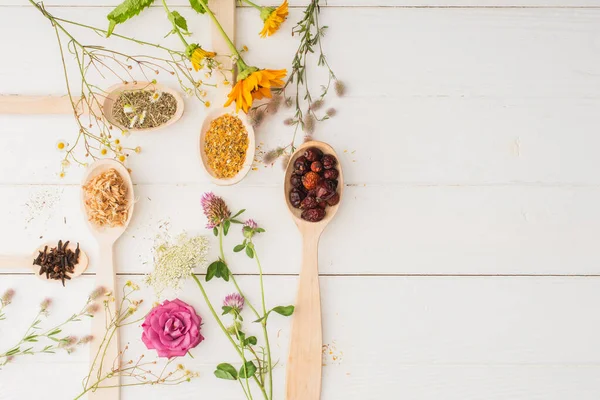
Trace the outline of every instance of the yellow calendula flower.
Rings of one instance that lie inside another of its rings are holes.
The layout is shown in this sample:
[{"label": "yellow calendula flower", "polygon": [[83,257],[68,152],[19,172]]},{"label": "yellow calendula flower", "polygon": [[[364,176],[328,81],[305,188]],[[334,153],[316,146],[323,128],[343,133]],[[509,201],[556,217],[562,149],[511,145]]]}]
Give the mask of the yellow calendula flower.
[{"label": "yellow calendula flower", "polygon": [[199,71],[202,67],[203,61],[207,58],[213,58],[217,54],[215,52],[209,51],[202,49],[202,47],[197,44],[190,44],[186,50],[186,54],[190,60],[195,71]]},{"label": "yellow calendula flower", "polygon": [[271,7],[263,7],[261,13],[261,17],[264,22],[264,25],[260,35],[262,38],[273,35],[280,27],[287,18],[288,14],[288,1],[286,0],[277,8]]},{"label": "yellow calendula flower", "polygon": [[239,79],[228,95],[228,99],[224,105],[227,108],[234,100],[236,103],[236,111],[243,109],[246,113],[252,105],[254,99],[260,100],[265,97],[271,98],[271,88],[284,85],[283,79],[286,75],[287,71],[285,69],[281,70],[276,70],[264,69],[260,70],[255,67],[249,67],[240,73]]}]

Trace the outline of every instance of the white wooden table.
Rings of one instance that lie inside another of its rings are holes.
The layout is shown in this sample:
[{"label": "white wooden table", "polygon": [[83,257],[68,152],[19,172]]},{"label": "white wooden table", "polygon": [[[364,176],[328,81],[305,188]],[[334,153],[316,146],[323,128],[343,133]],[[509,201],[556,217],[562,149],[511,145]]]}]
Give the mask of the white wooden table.
[{"label": "white wooden table", "polygon": [[[348,84],[349,96],[331,101],[339,115],[319,127],[317,138],[331,143],[341,155],[348,186],[341,210],[322,238],[320,258],[325,343],[333,350],[324,355],[323,400],[440,399],[599,399],[600,393],[600,126],[600,3],[592,0],[331,0],[322,12],[322,22],[330,26],[325,49],[336,74]],[[205,232],[199,196],[210,189],[225,197],[234,209],[244,208],[269,231],[258,240],[267,277],[268,302],[272,305],[294,301],[301,246],[300,238],[282,200],[282,171],[278,168],[261,168],[235,187],[218,189],[208,182],[194,150],[205,108],[189,99],[183,120],[167,130],[129,138],[129,143],[143,147],[142,155],[129,157],[139,199],[131,227],[115,248],[120,284],[129,279],[139,283],[150,269],[150,249],[163,221],[169,222],[171,231]],[[52,149],[59,138],[74,140],[75,126],[71,116],[0,117],[0,253],[28,253],[44,240],[67,238],[80,241],[93,258],[96,251],[79,210],[78,193],[82,171],[72,168],[65,179],[58,178],[60,155]],[[0,0],[0,94],[63,94],[65,90],[56,44],[49,24],[23,0]],[[202,374],[198,380],[175,387],[126,388],[122,399],[241,399],[240,388],[211,375],[217,362],[236,361],[191,282],[179,296],[195,306],[204,318],[203,334],[207,338],[184,364]],[[88,363],[87,350],[70,355],[21,357],[0,372],[0,399],[70,399],[77,393]],[[94,264],[87,275],[64,288],[37,280],[24,270],[1,273],[0,292],[12,286],[18,292],[6,321],[0,325],[0,347],[8,346],[28,324],[39,302],[48,295],[56,301],[51,321],[66,317],[94,286]],[[289,67],[297,41],[286,33],[300,17],[304,0],[294,0],[285,32],[264,41],[257,36],[261,23],[252,8],[238,8],[237,44],[249,46],[248,61],[266,67]],[[116,0],[50,0],[45,3],[57,15],[101,26]],[[164,11],[156,6],[120,29],[123,33],[160,41],[167,29]],[[273,318],[274,356],[282,361],[275,375],[277,398],[282,399],[290,320]],[[287,115],[281,113],[262,128],[258,139],[267,149],[288,142],[291,132],[280,123]],[[195,38],[209,43],[208,19],[193,16],[184,0],[169,2],[189,20]],[[252,297],[259,293],[254,267],[241,256],[232,259],[243,283]],[[145,352],[138,327],[129,327],[121,335],[135,353]],[[222,283],[208,286],[217,299],[231,290]],[[148,309],[154,297],[146,287],[142,292]],[[173,36],[163,42],[179,45]]]}]

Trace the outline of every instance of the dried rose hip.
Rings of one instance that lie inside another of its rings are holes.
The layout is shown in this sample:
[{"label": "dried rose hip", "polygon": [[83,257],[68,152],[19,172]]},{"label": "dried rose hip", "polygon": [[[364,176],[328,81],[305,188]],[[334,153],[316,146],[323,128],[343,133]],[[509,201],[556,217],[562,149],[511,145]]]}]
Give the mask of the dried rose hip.
[{"label": "dried rose hip", "polygon": [[307,190],[311,190],[317,187],[317,185],[319,182],[321,178],[320,178],[319,174],[316,173],[311,171],[311,172],[306,173],[302,178],[302,182],[304,186]]},{"label": "dried rose hip", "polygon": [[321,161],[325,169],[330,169],[335,167],[337,163],[337,161],[335,157],[331,155],[327,154],[329,155],[324,155]]},{"label": "dried rose hip", "polygon": [[337,179],[339,175],[339,173],[337,169],[333,168],[329,169],[326,169],[323,173],[323,177],[326,179]]},{"label": "dried rose hip", "polygon": [[303,156],[301,156],[296,159],[294,163],[294,167],[296,174],[301,175],[302,175],[310,170],[310,162]]},{"label": "dried rose hip", "polygon": [[290,182],[292,186],[292,187],[297,188],[302,187],[302,178],[298,175],[293,174],[290,178]]},{"label": "dried rose hip", "polygon": [[313,162],[319,160],[323,155],[322,151],[317,148],[313,147],[312,147],[310,148],[309,148],[305,151],[304,156],[308,161]]},{"label": "dried rose hip", "polygon": [[316,161],[312,162],[310,167],[311,171],[318,173],[322,171],[323,170],[323,166],[321,162],[319,161]]},{"label": "dried rose hip", "polygon": [[316,195],[318,199],[323,200],[327,200],[336,194],[336,186],[334,182],[330,180],[322,180],[317,187],[316,191]]},{"label": "dried rose hip", "polygon": [[300,205],[301,210],[302,209],[312,209],[317,207],[318,205],[316,197],[312,196],[307,196],[302,201]]},{"label": "dried rose hip", "polygon": [[309,209],[302,212],[301,217],[301,218],[310,222],[317,222],[322,220],[325,216],[325,210],[321,208],[315,208],[313,209]]},{"label": "dried rose hip", "polygon": [[290,192],[289,197],[291,205],[296,208],[300,208],[301,203],[302,201],[305,197],[305,193],[299,189],[297,188],[293,188]]},{"label": "dried rose hip", "polygon": [[325,209],[328,205],[329,204],[325,201],[323,201],[317,200],[318,207],[323,208],[321,209]]},{"label": "dried rose hip", "polygon": [[340,196],[339,193],[335,193],[332,197],[327,200],[326,201],[329,206],[334,206],[338,204],[340,200]]}]

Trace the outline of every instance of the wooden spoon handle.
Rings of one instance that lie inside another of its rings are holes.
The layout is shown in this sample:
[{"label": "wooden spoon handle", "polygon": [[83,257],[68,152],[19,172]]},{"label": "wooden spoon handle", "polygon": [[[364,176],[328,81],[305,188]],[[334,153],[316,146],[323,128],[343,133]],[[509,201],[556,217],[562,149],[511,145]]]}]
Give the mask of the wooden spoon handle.
[{"label": "wooden spoon handle", "polygon": [[[105,308],[101,306],[101,310],[96,314],[92,320],[92,334],[94,338],[91,344],[91,353],[90,366],[93,370],[88,386],[91,386],[98,381],[98,377],[104,377],[115,366],[119,365],[119,334],[118,330],[111,326],[107,333],[107,326],[110,322],[110,316],[106,315]],[[107,291],[113,293],[109,296],[108,303],[108,310],[112,316],[116,315],[116,305],[119,300],[115,288],[115,280],[113,250],[112,244],[101,244],[98,267],[96,275],[96,284],[105,288]],[[117,376],[102,381],[101,388],[95,391],[90,391],[88,395],[88,400],[119,400],[120,394],[119,381],[119,377]],[[108,340],[112,334],[109,344],[103,343],[104,339]]]},{"label": "wooden spoon handle", "polygon": [[23,256],[18,256],[0,255],[0,269],[5,269],[24,268],[31,267],[33,263],[33,259],[29,257]]},{"label": "wooden spoon handle", "polygon": [[[73,107],[69,96],[32,96],[10,95],[2,95],[0,98],[0,114],[73,114]],[[76,104],[80,97],[74,97],[73,100]]]},{"label": "wooden spoon handle", "polygon": [[287,367],[287,377],[286,400],[319,400],[321,392],[322,348],[322,330],[320,292],[318,270],[318,236],[304,236],[302,267],[299,278],[299,285],[295,311],[293,317],[289,357]]}]

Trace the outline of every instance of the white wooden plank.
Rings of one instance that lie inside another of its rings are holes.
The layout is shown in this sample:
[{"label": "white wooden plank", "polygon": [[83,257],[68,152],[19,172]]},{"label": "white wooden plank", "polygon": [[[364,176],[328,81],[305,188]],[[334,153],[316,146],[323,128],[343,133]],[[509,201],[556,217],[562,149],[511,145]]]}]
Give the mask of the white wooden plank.
[{"label": "white wooden plank", "polygon": [[[414,399],[563,399],[575,396],[579,399],[596,399],[600,393],[600,383],[597,378],[600,360],[600,349],[595,345],[600,326],[596,305],[598,301],[597,278],[473,277],[325,277],[321,279],[324,315],[324,343],[335,344],[336,361],[331,353],[324,356],[324,400],[349,399],[409,398]],[[147,398],[188,398],[193,395],[217,399],[240,399],[238,388],[215,379],[210,371],[220,361],[234,361],[233,353],[211,319],[191,281],[180,297],[194,306],[204,318],[203,333],[207,339],[193,352],[195,359],[185,359],[186,367],[202,371],[201,379],[178,387],[123,390],[125,398],[143,395]],[[81,350],[70,356],[62,355],[23,358],[0,373],[0,392],[7,398],[35,398],[52,387],[55,398],[70,398],[79,386],[78,376],[84,373],[87,365],[87,352]],[[67,289],[52,287],[30,277],[12,277],[1,280],[0,289],[15,287],[18,295],[9,317],[10,331],[2,325],[3,343],[17,336],[16,332],[28,323],[27,310],[45,295],[55,297],[56,317],[69,315],[71,305],[82,301],[93,285],[91,277],[84,277]],[[274,357],[281,360],[276,382],[276,396],[282,398],[289,320],[273,317],[271,328],[276,338],[273,345]],[[270,305],[293,301],[295,277],[268,277],[266,281]],[[122,332],[133,354],[147,353],[139,340],[140,327],[130,326]],[[208,285],[212,296],[221,297],[231,290],[231,286],[220,282]],[[239,280],[243,287],[257,287],[257,277],[244,277]],[[152,293],[145,289],[140,294],[146,301],[144,310],[151,306]],[[31,385],[31,375],[21,373],[25,370],[35,373],[36,385]],[[62,376],[61,385],[53,386],[58,376]],[[257,295],[256,290],[248,290],[252,299]],[[123,277],[119,281],[122,285],[127,278]]]},{"label": "white wooden plank", "polygon": [[[324,10],[324,19],[330,26],[328,53],[338,75],[349,83],[349,97],[330,101],[340,114],[322,125],[316,137],[330,142],[341,152],[348,150],[342,159],[349,183],[504,184],[516,182],[562,184],[599,184],[599,161],[595,150],[600,144],[596,133],[598,101],[600,53],[593,50],[600,19],[600,12],[565,10],[411,10],[383,9],[355,10]],[[73,140],[75,128],[71,117],[43,116],[26,117],[0,116],[0,137],[8,150],[0,161],[0,183],[61,183],[57,175],[61,155],[52,150],[58,138]],[[143,146],[143,153],[130,158],[137,183],[207,183],[194,150],[205,108],[189,99],[187,112],[178,124],[164,131],[131,137],[127,144]],[[62,93],[65,87],[53,37],[37,33],[52,30],[31,8],[15,7],[0,15],[0,35],[11,35],[11,21],[31,18],[37,28],[23,31],[21,40],[6,42],[7,51],[17,60],[29,58],[29,49],[36,48],[36,57],[44,60],[44,73],[33,63],[4,63],[0,71],[0,93]],[[268,41],[258,39],[260,20],[251,18],[252,10],[240,10],[238,43],[250,46],[249,61],[271,67],[289,65],[296,39],[281,33]],[[124,25],[121,32],[160,40],[164,18],[161,10],[155,9],[143,14],[138,22]],[[287,143],[293,133],[280,122],[290,114],[283,111],[258,131],[265,150]],[[101,8],[55,8],[52,12],[98,25],[105,24]],[[279,171],[262,169],[248,177],[243,184],[276,184],[282,178]],[[208,24],[183,8],[197,37],[208,37]],[[387,61],[368,65],[355,59],[367,49],[373,54],[390,54]],[[64,182],[78,183],[82,172],[71,171]],[[361,24],[378,26],[368,34],[352,27]],[[373,74],[364,74],[365,68],[374,68],[387,79],[373,79]],[[335,43],[351,43],[357,51],[349,51]],[[388,51],[389,38],[393,38],[397,53]],[[178,46],[175,37],[164,41]],[[294,11],[291,18],[298,18],[300,11]],[[92,42],[100,39],[87,35]]]},{"label": "white wooden plank", "polygon": [[[320,271],[327,274],[599,274],[600,254],[597,250],[597,238],[600,233],[600,189],[596,187],[542,187],[520,186],[494,187],[414,187],[369,185],[347,187],[339,213],[323,235],[320,250]],[[207,185],[138,185],[136,210],[130,227],[115,248],[118,272],[149,272],[152,244],[165,221],[173,235],[183,231],[208,234],[200,205],[202,192],[213,190],[224,197],[233,209],[247,208],[246,216],[254,218],[269,231],[257,243],[267,273],[297,273],[300,265],[301,239],[285,208],[280,187],[249,187],[217,188]],[[84,249],[90,253],[92,272],[97,253],[81,214],[77,187],[22,186],[16,187],[0,186],[2,234],[0,238],[0,254],[18,252],[25,254],[47,240],[67,239],[80,241]],[[235,271],[247,273],[257,272],[243,255],[229,258]],[[230,249],[241,241],[241,234],[235,228],[225,244]],[[40,210],[38,205],[46,200],[47,204]]]}]

